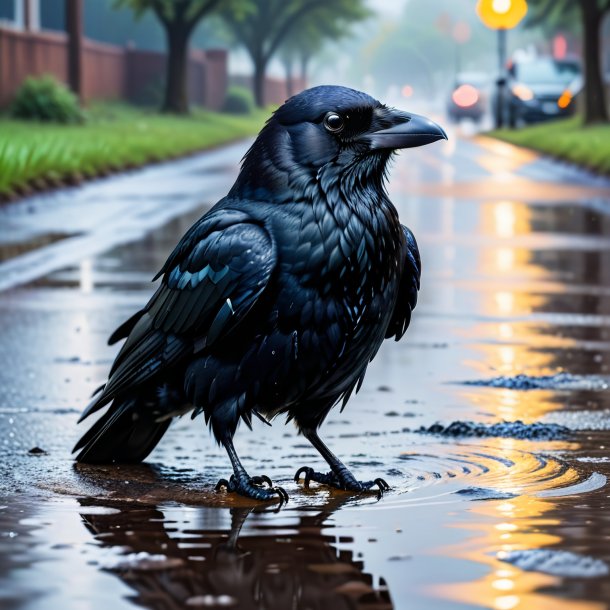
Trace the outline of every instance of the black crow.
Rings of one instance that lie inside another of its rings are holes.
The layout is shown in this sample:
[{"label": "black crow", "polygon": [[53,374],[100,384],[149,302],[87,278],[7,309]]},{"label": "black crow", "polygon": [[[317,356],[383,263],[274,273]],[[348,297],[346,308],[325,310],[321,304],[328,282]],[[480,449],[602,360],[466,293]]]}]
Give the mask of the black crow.
[{"label": "black crow", "polygon": [[317,430],[334,404],[345,404],[353,391],[360,389],[367,367],[385,338],[401,339],[410,322],[420,283],[420,260],[416,242],[410,230],[402,225],[383,187],[388,161],[396,149],[419,146],[447,137],[442,128],[426,118],[387,107],[363,92],[336,86],[320,86],[293,96],[272,115],[243,159],[241,171],[230,192],[193,225],[177,245],[155,279],[163,280],[147,305],[121,325],[110,337],[109,344],[127,338],[114,362],[107,381],[81,416],[81,420],[108,404],[108,410],[76,444],[77,461],[96,463],[141,461],[152,451],[174,418],[191,410],[193,418],[202,412],[217,441],[226,448],[234,471],[229,481],[221,480],[218,485],[254,499],[287,499],[286,493],[265,477],[250,477],[238,458],[232,440],[240,419],[250,427],[253,415],[265,421],[284,413],[327,461],[331,470],[327,474],[301,467],[295,477],[358,492],[376,486],[382,491],[389,486],[381,479],[361,483],[319,438]]}]

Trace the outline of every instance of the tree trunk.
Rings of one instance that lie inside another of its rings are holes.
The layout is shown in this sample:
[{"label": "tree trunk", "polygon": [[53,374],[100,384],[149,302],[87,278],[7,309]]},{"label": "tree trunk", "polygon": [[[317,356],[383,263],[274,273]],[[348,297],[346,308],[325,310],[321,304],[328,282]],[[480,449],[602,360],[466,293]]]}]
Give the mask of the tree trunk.
[{"label": "tree trunk", "polygon": [[597,6],[597,0],[580,0],[583,30],[584,55],[585,107],[584,123],[590,124],[608,121],[608,114],[606,104],[604,86],[601,69],[601,26],[604,16]]},{"label": "tree trunk", "polygon": [[287,98],[293,97],[294,92],[294,86],[292,68],[292,61],[287,58],[284,62]]},{"label": "tree trunk", "polygon": [[305,53],[301,55],[301,72],[300,76],[301,80],[301,87],[307,87],[308,74],[308,70],[310,58],[310,55]]},{"label": "tree trunk", "polygon": [[188,94],[188,53],[189,31],[180,24],[169,23],[166,28],[168,52],[166,74],[165,93],[162,111],[167,113],[184,114],[189,113]]},{"label": "tree trunk", "polygon": [[265,83],[266,63],[261,59],[255,61],[253,81],[253,91],[256,105],[262,109],[265,105]]},{"label": "tree trunk", "polygon": [[83,92],[83,56],[84,52],[83,47],[83,4],[82,0],[68,0],[66,3],[66,22],[68,37],[68,76],[69,86],[82,103],[84,97]]}]

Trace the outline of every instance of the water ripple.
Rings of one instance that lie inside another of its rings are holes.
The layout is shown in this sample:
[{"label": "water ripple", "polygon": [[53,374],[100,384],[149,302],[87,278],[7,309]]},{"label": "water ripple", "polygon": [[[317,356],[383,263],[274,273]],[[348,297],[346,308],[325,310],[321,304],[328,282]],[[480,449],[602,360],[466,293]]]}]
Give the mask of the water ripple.
[{"label": "water ripple", "polygon": [[497,444],[465,445],[452,446],[445,444],[436,445],[433,452],[428,445],[425,452],[410,452],[401,454],[398,458],[402,463],[407,462],[405,469],[408,473],[405,483],[399,488],[397,496],[389,502],[419,502],[429,498],[425,490],[434,493],[436,498],[440,494],[455,495],[472,500],[499,500],[522,495],[528,495],[546,498],[585,494],[603,488],[607,482],[606,476],[597,472],[586,472],[557,456],[527,451],[525,443],[509,440]]}]

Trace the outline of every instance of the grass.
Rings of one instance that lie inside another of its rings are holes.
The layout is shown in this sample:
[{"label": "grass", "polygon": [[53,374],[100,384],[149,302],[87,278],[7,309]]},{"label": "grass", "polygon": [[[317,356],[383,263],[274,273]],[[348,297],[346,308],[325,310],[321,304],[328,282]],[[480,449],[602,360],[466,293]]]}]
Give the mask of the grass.
[{"label": "grass", "polygon": [[574,117],[569,119],[548,123],[544,123],[515,130],[501,129],[490,132],[489,135],[513,144],[529,148],[601,173],[610,174],[610,124],[605,124],[590,126],[583,126],[581,117]]},{"label": "grass", "polygon": [[87,112],[87,122],[81,125],[66,125],[26,122],[0,117],[0,198],[6,199],[51,187],[77,183],[86,179],[192,153],[257,133],[268,116],[269,111],[257,111],[249,115],[232,115],[196,110],[188,117],[165,115],[120,104],[98,104]]}]

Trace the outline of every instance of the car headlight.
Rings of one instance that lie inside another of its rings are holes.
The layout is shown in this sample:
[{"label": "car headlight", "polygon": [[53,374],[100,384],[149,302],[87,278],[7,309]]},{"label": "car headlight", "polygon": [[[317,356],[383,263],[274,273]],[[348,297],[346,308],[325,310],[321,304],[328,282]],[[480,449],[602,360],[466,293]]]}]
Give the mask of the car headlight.
[{"label": "car headlight", "polygon": [[473,106],[479,101],[479,93],[477,89],[471,85],[467,84],[463,84],[456,89],[452,94],[452,100],[458,107],[467,108]]},{"label": "car headlight", "polygon": [[557,102],[557,104],[560,109],[564,109],[568,107],[569,106],[571,102],[573,97],[571,92],[567,89],[566,89],[559,98]]},{"label": "car headlight", "polygon": [[534,93],[530,88],[525,85],[521,84],[515,84],[512,88],[512,93],[518,98],[523,101],[531,101],[534,97]]}]

